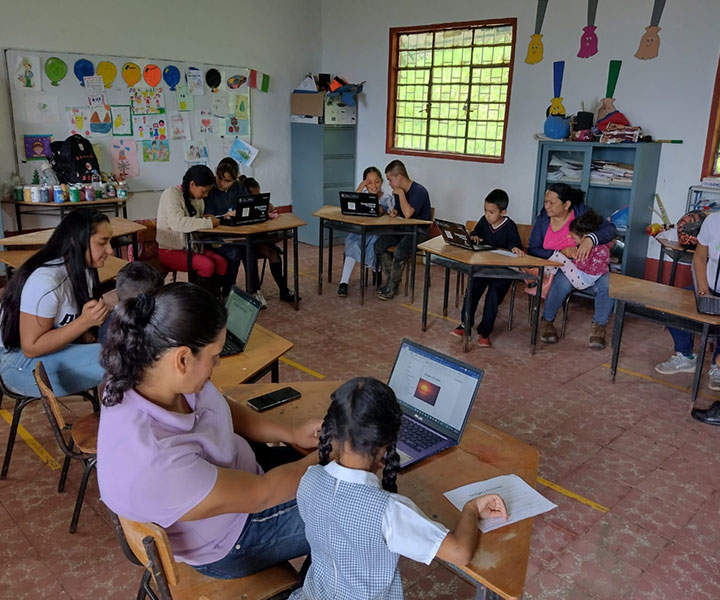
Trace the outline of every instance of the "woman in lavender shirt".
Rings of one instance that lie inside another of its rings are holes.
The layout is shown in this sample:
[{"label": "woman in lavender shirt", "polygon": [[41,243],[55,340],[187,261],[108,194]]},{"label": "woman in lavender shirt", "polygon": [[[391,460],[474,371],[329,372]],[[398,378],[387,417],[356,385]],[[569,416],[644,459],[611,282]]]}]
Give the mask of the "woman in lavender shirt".
[{"label": "woman in lavender shirt", "polygon": [[131,520],[157,523],[166,529],[176,560],[185,562],[207,575],[222,578],[240,577],[310,552],[294,499],[299,482],[308,466],[317,462],[316,454],[264,471],[270,465],[252,450],[269,442],[287,442],[306,448],[316,448],[321,421],[315,418],[292,431],[224,397],[209,380],[225,341],[227,310],[207,291],[193,284],[176,283],[119,304],[100,357],[107,374],[98,439],[98,478],[102,500],[116,513]]}]

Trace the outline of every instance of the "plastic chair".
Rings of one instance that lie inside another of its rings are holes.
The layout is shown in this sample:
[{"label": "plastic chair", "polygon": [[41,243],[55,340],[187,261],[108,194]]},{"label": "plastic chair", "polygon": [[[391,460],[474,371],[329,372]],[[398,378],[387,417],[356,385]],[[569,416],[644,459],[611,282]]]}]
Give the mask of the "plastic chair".
[{"label": "plastic chair", "polygon": [[[80,514],[89,477],[96,465],[97,456],[97,439],[99,423],[99,413],[97,412],[80,418],[70,425],[65,422],[58,400],[53,391],[45,369],[42,362],[37,362],[34,372],[36,382],[40,390],[43,406],[58,445],[65,455],[57,492],[63,492],[71,459],[81,460],[84,466],[82,479],[78,492],[69,530],[70,534],[75,533]],[[69,432],[67,441],[65,432]]]}]

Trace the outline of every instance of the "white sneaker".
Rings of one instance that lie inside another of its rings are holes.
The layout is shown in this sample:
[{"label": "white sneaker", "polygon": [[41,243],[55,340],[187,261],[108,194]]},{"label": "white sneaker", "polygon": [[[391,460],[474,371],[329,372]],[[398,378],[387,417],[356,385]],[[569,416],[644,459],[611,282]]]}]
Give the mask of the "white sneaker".
[{"label": "white sneaker", "polygon": [[720,368],[717,364],[713,364],[709,370],[709,380],[708,387],[712,390],[720,391]]},{"label": "white sneaker", "polygon": [[671,357],[667,361],[660,363],[655,366],[655,370],[659,373],[666,375],[671,375],[679,373],[695,373],[696,365],[696,355],[693,354],[692,358],[689,358],[677,351],[676,354]]},{"label": "white sneaker", "polygon": [[254,295],[255,298],[259,303],[260,301],[261,309],[266,309],[267,307],[267,302],[261,290],[258,290]]}]

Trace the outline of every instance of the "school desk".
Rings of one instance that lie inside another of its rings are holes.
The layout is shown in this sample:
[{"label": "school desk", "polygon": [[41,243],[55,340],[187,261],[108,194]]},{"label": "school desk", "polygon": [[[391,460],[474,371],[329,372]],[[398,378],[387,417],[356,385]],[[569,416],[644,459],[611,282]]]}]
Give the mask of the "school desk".
[{"label": "school desk", "polygon": [[[186,235],[186,248],[189,254],[192,246],[201,245],[210,245],[216,243],[244,245],[246,250],[246,264],[250,264],[255,259],[254,246],[260,243],[273,243],[282,239],[283,245],[283,277],[287,286],[287,238],[292,238],[293,250],[295,310],[299,310],[299,281],[298,240],[297,229],[307,224],[292,213],[281,213],[278,217],[261,223],[240,226],[220,225],[214,228],[203,229],[193,233],[207,236],[203,239],[198,239],[192,234]],[[249,270],[245,268],[246,290],[250,290]],[[188,259],[189,265],[191,259],[188,253]]]},{"label": "school desk", "polygon": [[[471,417],[458,447],[448,449],[401,472],[398,478],[399,492],[409,497],[431,518],[453,528],[461,514],[442,494],[447,491],[463,485],[501,475],[515,473],[534,488],[537,477],[539,457],[537,450],[517,439]],[[478,546],[470,564],[462,568],[446,565],[477,587],[477,598],[492,598],[496,595],[506,599],[517,599],[522,596],[528,561],[533,519],[528,519],[480,536]],[[270,418],[289,427],[294,427],[313,417],[323,418],[330,401],[330,394],[341,385],[341,381],[316,381],[312,382],[293,382],[288,384],[303,394],[301,398],[268,410],[265,414]],[[244,403],[250,398],[282,388],[285,384],[248,384],[229,387],[223,390],[233,400]]]},{"label": "school desk", "polygon": [[279,358],[292,348],[294,343],[255,323],[247,345],[243,352],[230,356],[222,357],[219,364],[214,370],[211,380],[219,388],[223,390],[240,383],[257,381],[270,372],[272,382],[279,382]]},{"label": "school desk", "polygon": [[385,216],[373,217],[351,216],[342,214],[339,206],[325,205],[312,214],[320,219],[319,236],[318,285],[318,294],[322,295],[323,263],[324,237],[325,228],[328,232],[328,283],[332,282],[333,233],[334,229],[347,232],[358,233],[361,237],[360,300],[360,304],[364,303],[366,275],[365,264],[365,251],[366,239],[368,235],[393,235],[412,236],[413,243],[410,264],[410,302],[414,302],[414,291],[416,267],[415,254],[417,246],[417,233],[419,227],[429,227],[433,221]]},{"label": "school desk", "polygon": [[[609,296],[617,301],[613,333],[611,371],[612,381],[615,381],[624,322],[626,313],[659,323],[665,326],[684,330],[701,336],[697,356],[696,367],[691,390],[691,401],[693,405],[697,397],[707,343],[709,335],[720,335],[720,316],[707,315],[697,312],[694,291],[674,287],[613,273],[610,276]],[[668,345],[672,341],[668,335]]]},{"label": "school desk", "polygon": [[[446,244],[441,235],[418,245],[418,250],[426,252],[425,269],[425,278],[423,291],[422,332],[427,330],[428,297],[430,282],[430,268],[433,263],[445,267],[444,299],[443,310],[447,313],[450,269],[468,274],[468,284],[465,291],[465,300],[469,301],[471,290],[470,279],[474,276],[503,279],[511,279],[537,282],[537,290],[542,287],[544,268],[550,266],[560,266],[559,263],[527,255],[521,257],[515,256],[507,256],[488,251],[474,251]],[[535,302],[534,306],[530,340],[531,354],[535,352],[540,311],[540,302]],[[468,341],[471,333],[469,323],[465,323],[463,335],[463,351],[468,352]],[[512,268],[538,268],[537,275],[514,270]],[[439,257],[433,261],[432,256]]]},{"label": "school desk", "polygon": [[127,203],[133,195],[130,192],[126,198],[104,198],[92,201],[75,202],[49,203],[27,202],[12,200],[2,202],[14,206],[16,220],[18,231],[22,233],[23,229],[21,219],[21,214],[31,215],[50,216],[59,215],[60,219],[64,218],[65,214],[75,208],[83,206],[92,206],[103,212],[113,212],[115,217],[120,217],[120,210],[122,210],[122,217],[127,219]]},{"label": "school desk", "polygon": [[679,262],[684,262],[688,259],[692,260],[694,253],[693,249],[686,248],[676,242],[655,238],[660,245],[660,250],[656,281],[660,283],[662,282],[664,262],[664,258],[666,255],[670,257],[672,261],[669,283],[670,287],[674,285],[677,267]]},{"label": "school desk", "polygon": [[[5,250],[0,252],[0,261],[7,266],[9,271],[21,267],[31,256],[35,254],[36,250]],[[129,262],[114,256],[108,256],[103,267],[98,270],[99,279],[101,284],[113,280],[117,275],[118,271]]]}]

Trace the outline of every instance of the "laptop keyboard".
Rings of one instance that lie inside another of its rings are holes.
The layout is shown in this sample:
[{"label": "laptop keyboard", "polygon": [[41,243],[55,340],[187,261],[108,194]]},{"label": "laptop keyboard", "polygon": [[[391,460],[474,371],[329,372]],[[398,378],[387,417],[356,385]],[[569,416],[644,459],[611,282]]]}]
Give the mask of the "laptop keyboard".
[{"label": "laptop keyboard", "polygon": [[433,432],[419,425],[407,418],[403,418],[399,435],[399,439],[412,448],[417,451],[421,451],[445,440]]},{"label": "laptop keyboard", "polygon": [[238,351],[237,347],[233,344],[226,341],[220,353],[221,357],[238,353]]}]

